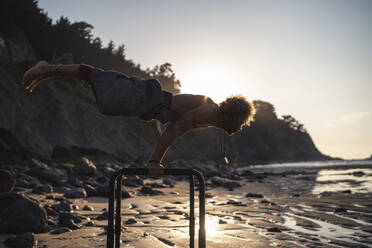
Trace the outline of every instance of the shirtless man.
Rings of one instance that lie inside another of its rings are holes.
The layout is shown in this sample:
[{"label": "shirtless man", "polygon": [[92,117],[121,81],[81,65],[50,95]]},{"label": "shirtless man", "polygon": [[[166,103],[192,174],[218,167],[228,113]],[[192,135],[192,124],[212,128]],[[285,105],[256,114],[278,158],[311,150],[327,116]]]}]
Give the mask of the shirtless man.
[{"label": "shirtless man", "polygon": [[123,74],[115,71],[107,71],[85,64],[61,65],[48,64],[46,61],[41,61],[24,74],[22,85],[25,89],[31,92],[41,81],[47,78],[55,76],[59,76],[88,81],[95,95],[98,107],[103,114],[113,116],[136,116],[144,120],[149,120],[156,119],[167,126],[165,130],[161,135],[158,142],[152,151],[148,161],[148,167],[152,176],[162,176],[164,167],[161,162],[165,154],[176,138],[181,136],[187,131],[198,128],[216,127],[224,130],[228,135],[232,135],[241,129],[243,125],[248,125],[253,119],[255,112],[253,104],[240,95],[232,96],[218,104],[214,103],[210,98],[202,95],[181,94],[173,96],[168,92],[162,90],[158,81],[153,79],[147,80],[142,80],[138,78],[129,78]]}]

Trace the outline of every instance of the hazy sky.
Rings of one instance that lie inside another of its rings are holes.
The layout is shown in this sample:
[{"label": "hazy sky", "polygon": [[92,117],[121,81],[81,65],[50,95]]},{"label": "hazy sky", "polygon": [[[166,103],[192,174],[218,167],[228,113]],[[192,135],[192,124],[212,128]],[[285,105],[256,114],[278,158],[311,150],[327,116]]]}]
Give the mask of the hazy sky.
[{"label": "hazy sky", "polygon": [[112,39],[116,45],[125,44],[127,57],[140,64],[143,69],[167,62],[172,64],[177,77],[181,80],[183,93],[204,94],[219,102],[228,95],[240,93],[246,95],[250,100],[259,99],[273,103],[278,115],[290,114],[304,124],[320,151],[326,154],[346,158],[363,158],[372,155],[372,1],[366,0],[317,0],[267,1],[263,0],[251,1],[247,0],[237,1],[197,0],[193,1],[157,0],[108,1],[94,0],[39,0],[39,7],[45,9],[54,21],[62,15],[73,21],[86,21],[94,26],[93,34],[101,38],[105,45]]}]

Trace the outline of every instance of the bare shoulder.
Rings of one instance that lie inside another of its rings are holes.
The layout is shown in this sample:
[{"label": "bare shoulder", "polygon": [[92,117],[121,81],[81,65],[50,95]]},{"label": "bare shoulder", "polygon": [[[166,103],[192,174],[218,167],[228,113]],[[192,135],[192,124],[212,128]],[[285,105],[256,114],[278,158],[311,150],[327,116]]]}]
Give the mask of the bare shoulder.
[{"label": "bare shoulder", "polygon": [[218,105],[211,100],[205,99],[202,104],[200,104],[189,110],[185,112],[184,113],[180,118],[180,120],[186,120],[193,123],[193,127],[195,128],[212,126],[215,124],[216,120],[218,117]]},{"label": "bare shoulder", "polygon": [[170,106],[171,114],[171,120],[172,122],[176,121],[180,118],[181,118],[187,113],[191,111],[193,114],[200,111],[207,112],[213,110],[211,109],[218,106],[213,102],[213,100],[212,99],[208,97],[203,95],[181,94],[180,95],[176,95],[172,97],[171,108]]},{"label": "bare shoulder", "polygon": [[213,124],[216,120],[218,116],[218,105],[212,101],[208,102],[204,103],[206,104],[201,105],[197,108],[193,111],[195,111],[194,122],[197,126],[201,127],[202,126],[208,126],[213,125]]},{"label": "bare shoulder", "polygon": [[214,103],[212,99],[208,97],[203,95],[185,94],[180,94],[178,95],[174,95],[172,99],[172,102],[173,100],[176,105],[178,102],[183,104],[188,103],[192,105],[201,105],[207,103]]}]

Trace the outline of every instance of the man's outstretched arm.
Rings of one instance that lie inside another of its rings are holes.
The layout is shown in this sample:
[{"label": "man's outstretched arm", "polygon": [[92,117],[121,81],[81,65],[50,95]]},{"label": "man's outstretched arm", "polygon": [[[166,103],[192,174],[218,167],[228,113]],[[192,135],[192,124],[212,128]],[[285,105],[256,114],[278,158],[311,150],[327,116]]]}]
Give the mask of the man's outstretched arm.
[{"label": "man's outstretched arm", "polygon": [[168,149],[173,143],[177,137],[182,136],[186,132],[199,126],[203,126],[207,127],[214,123],[211,122],[211,118],[215,112],[217,105],[213,103],[214,104],[204,104],[192,110],[187,112],[180,118],[176,121],[169,124],[165,131],[161,136],[157,144],[154,148],[150,156],[149,160],[154,162],[149,162],[148,166],[150,169],[150,175],[155,175],[160,176],[163,172],[156,169],[163,169],[160,163]]},{"label": "man's outstretched arm", "polygon": [[190,111],[182,116],[180,119],[175,122],[169,124],[166,129],[160,137],[158,142],[154,148],[150,156],[149,161],[156,161],[159,163],[161,162],[165,154],[171,145],[172,145],[176,138],[184,134],[185,132],[194,128],[194,123],[195,113],[194,111]]},{"label": "man's outstretched arm", "polygon": [[158,142],[154,148],[150,156],[148,165],[150,176],[158,177],[163,175],[163,169],[164,167],[160,164],[165,154],[171,145],[172,145],[176,138],[180,136],[188,130],[192,129],[194,126],[194,113],[186,113],[185,115],[175,122],[169,124],[164,132],[160,137]]}]

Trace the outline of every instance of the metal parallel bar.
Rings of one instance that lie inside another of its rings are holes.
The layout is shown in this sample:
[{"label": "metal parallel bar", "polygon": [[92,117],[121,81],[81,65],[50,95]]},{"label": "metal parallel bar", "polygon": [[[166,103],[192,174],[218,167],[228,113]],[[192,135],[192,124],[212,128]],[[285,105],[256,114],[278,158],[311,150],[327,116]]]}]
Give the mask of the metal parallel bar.
[{"label": "metal parallel bar", "polygon": [[[114,248],[114,218],[115,216],[115,248],[120,248],[121,220],[121,199],[122,193],[121,191],[122,175],[149,175],[149,168],[124,168],[113,174],[110,180],[109,205],[109,214],[107,236],[107,248]],[[190,247],[194,247],[195,224],[194,203],[194,180],[193,176],[197,177],[199,181],[199,248],[205,248],[206,244],[205,219],[205,181],[203,175],[199,171],[192,169],[168,169],[164,169],[164,175],[189,175],[190,185],[190,223],[189,227],[190,235]],[[116,195],[116,212],[114,216],[115,197]]]},{"label": "metal parallel bar", "polygon": [[198,178],[199,182],[199,248],[205,248],[206,244],[206,239],[205,220],[205,181],[203,176],[199,171],[195,170],[193,170],[193,175],[194,175]]},{"label": "metal parallel bar", "polygon": [[121,188],[122,184],[122,175],[118,175],[116,179],[116,202],[115,229],[115,248],[119,248],[120,247],[120,243],[121,225],[121,204],[122,192]]},{"label": "metal parallel bar", "polygon": [[114,200],[115,188],[115,184],[116,176],[112,176],[110,179],[109,184],[109,206],[108,219],[107,238],[107,248],[113,248],[114,246],[114,242],[113,244],[114,238]]},{"label": "metal parallel bar", "polygon": [[189,211],[190,211],[189,217],[190,215],[189,226],[190,244],[190,248],[194,248],[194,244],[195,228],[195,220],[194,211],[195,207],[194,200],[194,180],[193,175],[190,175],[189,178],[189,184],[190,188],[189,190],[189,194],[190,200],[189,198],[190,203],[190,207]]}]

